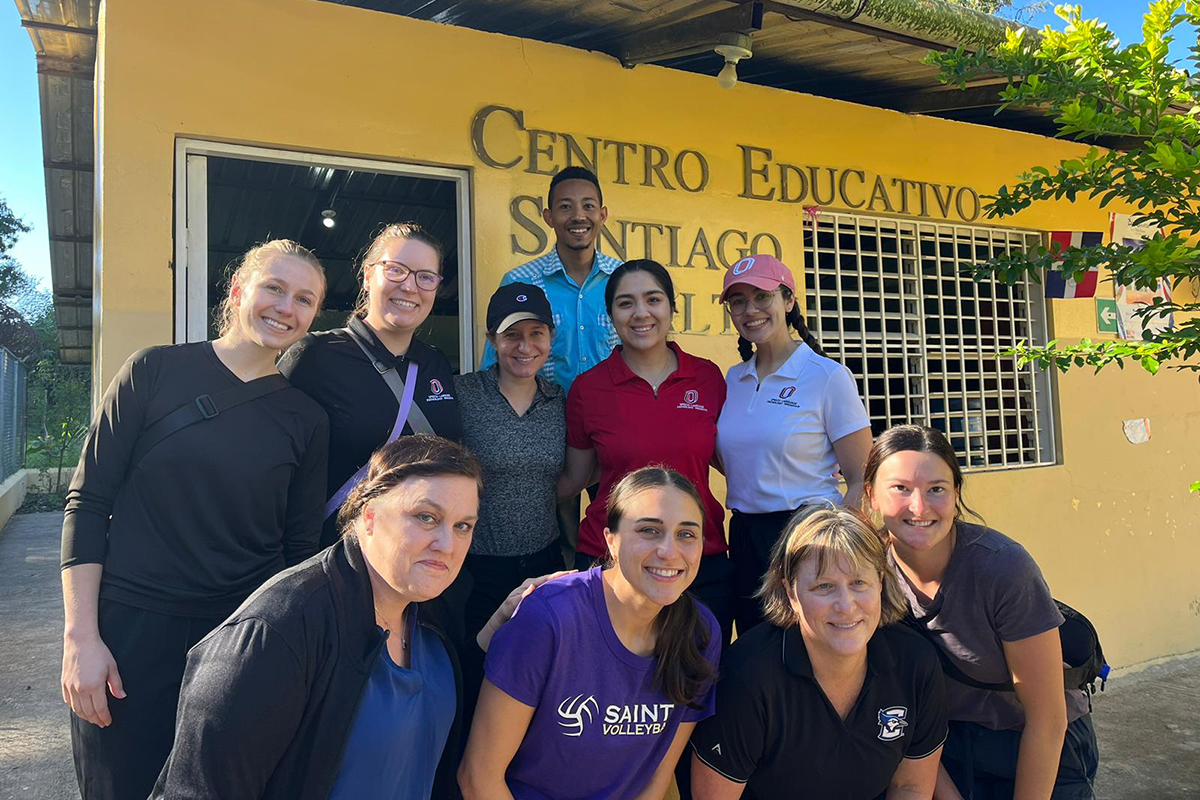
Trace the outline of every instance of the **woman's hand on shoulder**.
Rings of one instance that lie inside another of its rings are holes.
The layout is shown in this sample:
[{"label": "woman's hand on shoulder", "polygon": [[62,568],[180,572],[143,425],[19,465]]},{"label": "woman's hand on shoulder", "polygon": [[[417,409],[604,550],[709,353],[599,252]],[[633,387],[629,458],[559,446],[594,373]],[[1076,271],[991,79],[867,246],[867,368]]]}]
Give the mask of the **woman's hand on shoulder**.
[{"label": "woman's hand on shoulder", "polygon": [[481,650],[487,652],[494,635],[503,625],[511,619],[523,599],[535,589],[548,581],[568,575],[573,574],[576,570],[565,570],[528,579],[523,582],[511,592],[477,635],[476,641]]}]

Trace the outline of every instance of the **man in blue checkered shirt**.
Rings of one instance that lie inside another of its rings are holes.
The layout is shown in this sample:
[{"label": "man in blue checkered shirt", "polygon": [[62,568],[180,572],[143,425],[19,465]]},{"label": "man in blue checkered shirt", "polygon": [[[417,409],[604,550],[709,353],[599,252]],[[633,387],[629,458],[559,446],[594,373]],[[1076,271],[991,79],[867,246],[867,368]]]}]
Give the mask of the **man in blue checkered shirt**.
[{"label": "man in blue checkered shirt", "polygon": [[[500,285],[518,282],[533,284],[543,289],[551,305],[555,326],[550,356],[540,373],[547,379],[556,382],[568,392],[575,378],[607,357],[618,340],[605,306],[604,294],[609,276],[620,263],[617,259],[598,252],[596,246],[607,212],[596,175],[584,167],[572,166],[559,171],[550,183],[547,208],[543,210],[543,219],[556,233],[555,246],[546,254],[506,273]],[[496,361],[495,349],[487,342],[480,367],[484,370]]]}]

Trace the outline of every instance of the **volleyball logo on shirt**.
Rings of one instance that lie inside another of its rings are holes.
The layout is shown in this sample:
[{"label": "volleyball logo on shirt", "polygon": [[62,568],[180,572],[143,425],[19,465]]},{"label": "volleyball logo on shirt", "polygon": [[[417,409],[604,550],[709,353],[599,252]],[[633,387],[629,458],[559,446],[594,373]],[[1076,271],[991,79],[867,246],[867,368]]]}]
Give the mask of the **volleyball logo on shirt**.
[{"label": "volleyball logo on shirt", "polygon": [[580,737],[584,731],[585,721],[590,723],[599,712],[598,704],[593,694],[584,699],[582,694],[562,700],[558,708],[558,713],[560,717],[559,725],[565,728],[564,735],[571,737]]},{"label": "volleyball logo on shirt", "polygon": [[683,397],[684,402],[678,404],[676,409],[683,409],[703,411],[707,411],[707,407],[699,403],[699,394],[697,390],[693,389],[689,389],[684,392]]},{"label": "volleyball logo on shirt", "polygon": [[[607,736],[656,736],[667,730],[675,707],[674,703],[635,703],[626,705],[612,704],[605,706],[601,721],[602,735]],[[565,736],[576,738],[581,737],[586,727],[592,724],[601,714],[595,695],[578,695],[566,697],[558,706],[559,723]]]},{"label": "volleyball logo on shirt", "polygon": [[795,386],[788,386],[783,389],[779,394],[779,399],[787,399],[794,395],[796,388]]},{"label": "volleyball logo on shirt", "polygon": [[892,741],[904,737],[904,729],[910,724],[906,721],[907,713],[906,707],[898,706],[878,710],[878,720],[880,728],[878,738],[883,741]]}]

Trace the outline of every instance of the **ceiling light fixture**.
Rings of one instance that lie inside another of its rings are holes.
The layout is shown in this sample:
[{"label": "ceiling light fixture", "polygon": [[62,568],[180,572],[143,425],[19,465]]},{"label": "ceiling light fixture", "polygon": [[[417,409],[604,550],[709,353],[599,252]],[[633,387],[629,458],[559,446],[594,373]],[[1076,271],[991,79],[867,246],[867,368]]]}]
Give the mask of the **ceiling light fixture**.
[{"label": "ceiling light fixture", "polygon": [[326,210],[321,211],[322,223],[326,228],[333,228],[336,224],[335,218],[336,216],[336,211],[331,208],[324,209]]},{"label": "ceiling light fixture", "polygon": [[725,59],[725,63],[717,78],[718,84],[722,89],[732,89],[737,81],[736,65],[742,60],[752,58],[752,40],[750,36],[742,33],[729,33],[721,35],[718,43],[713,50]]}]

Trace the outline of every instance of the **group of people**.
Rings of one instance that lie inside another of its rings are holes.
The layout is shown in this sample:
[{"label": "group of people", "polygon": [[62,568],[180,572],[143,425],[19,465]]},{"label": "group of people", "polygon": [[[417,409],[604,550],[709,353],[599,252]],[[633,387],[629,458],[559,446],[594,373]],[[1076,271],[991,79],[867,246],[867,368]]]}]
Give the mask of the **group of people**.
[{"label": "group of people", "polygon": [[[544,217],[557,236],[549,254],[508,272],[486,308],[486,349],[480,370],[456,375],[443,354],[414,335],[430,313],[442,278],[442,244],[416,223],[388,224],[364,252],[359,301],[345,329],[308,333],[325,295],[324,271],[313,252],[284,239],[248,251],[231,277],[217,340],[145,349],[129,358],[99,405],[69,491],[63,527],[64,658],[61,677],[83,800],[239,798],[663,798],[674,779],[683,798],[1090,799],[1097,758],[1086,693],[1064,684],[1058,610],[1035,562],[1021,545],[969,517],[957,455],[939,431],[903,425],[874,437],[853,377],[806,330],[792,272],[773,256],[748,255],[726,272],[721,298],[737,331],[741,361],[725,375],[669,338],[676,297],[669,272],[651,259],[620,263],[595,249],[607,212],[596,176],[573,166],[551,179]],[[709,488],[714,467],[728,483],[724,507]],[[958,672],[1013,690],[986,690],[954,680]]]}]

